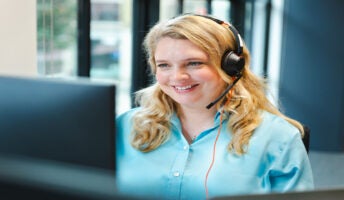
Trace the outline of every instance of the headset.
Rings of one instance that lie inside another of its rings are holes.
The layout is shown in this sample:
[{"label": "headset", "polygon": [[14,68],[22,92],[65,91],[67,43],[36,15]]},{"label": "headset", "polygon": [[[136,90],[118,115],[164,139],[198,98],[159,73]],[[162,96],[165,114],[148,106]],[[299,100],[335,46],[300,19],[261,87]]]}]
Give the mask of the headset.
[{"label": "headset", "polygon": [[[208,105],[205,108],[209,109],[215,104],[223,98],[233,87],[242,76],[242,72],[245,65],[245,60],[242,55],[243,51],[243,41],[239,33],[235,27],[221,20],[212,17],[207,15],[202,15],[194,14],[192,15],[203,17],[211,20],[223,26],[227,26],[233,34],[235,38],[236,48],[235,50],[227,49],[222,56],[221,61],[221,69],[228,75],[233,78],[233,82],[226,87],[225,91],[221,95]],[[215,159],[215,154],[216,144],[218,139],[221,132],[221,129],[223,109],[222,108],[220,118],[220,125],[214,144],[212,159],[211,163],[207,171],[205,180],[204,184],[205,184],[206,199],[208,199],[208,189],[207,184],[208,176],[213,166]]]},{"label": "headset", "polygon": [[190,14],[192,15],[206,18],[213,21],[222,26],[227,26],[229,29],[233,34],[235,39],[236,47],[234,51],[230,49],[226,50],[222,56],[221,61],[221,68],[225,73],[231,77],[233,77],[233,82],[227,86],[227,87],[221,95],[205,107],[209,109],[223,98],[233,87],[242,76],[242,72],[245,65],[245,60],[243,56],[242,57],[243,49],[243,42],[242,38],[236,28],[230,24],[216,18],[206,15],[194,14]]},{"label": "headset", "polygon": [[242,38],[236,28],[230,24],[223,21],[219,19],[206,15],[192,14],[192,15],[206,18],[215,22],[223,26],[227,26],[229,29],[233,34],[235,38],[236,47],[234,51],[230,49],[226,50],[223,55],[221,61],[221,67],[223,71],[227,74],[232,77],[240,77],[240,76],[245,64],[245,60],[242,56],[243,50],[243,42]]}]

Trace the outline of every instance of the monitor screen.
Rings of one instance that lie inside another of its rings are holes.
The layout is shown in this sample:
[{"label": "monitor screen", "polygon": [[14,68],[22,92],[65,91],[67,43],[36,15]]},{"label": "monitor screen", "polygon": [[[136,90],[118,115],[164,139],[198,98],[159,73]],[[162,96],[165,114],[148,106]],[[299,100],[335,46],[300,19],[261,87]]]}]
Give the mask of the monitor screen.
[{"label": "monitor screen", "polygon": [[115,170],[115,84],[106,82],[94,81],[87,79],[69,79],[34,77],[12,77],[0,76],[0,154],[7,155],[12,155],[37,158],[104,169]]}]

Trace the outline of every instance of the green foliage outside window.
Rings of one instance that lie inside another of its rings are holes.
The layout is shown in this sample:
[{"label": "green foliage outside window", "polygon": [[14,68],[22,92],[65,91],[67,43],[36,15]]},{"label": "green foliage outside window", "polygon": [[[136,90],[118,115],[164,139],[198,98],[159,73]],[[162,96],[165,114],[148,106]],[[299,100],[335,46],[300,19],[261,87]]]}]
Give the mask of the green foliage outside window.
[{"label": "green foliage outside window", "polygon": [[49,49],[63,49],[71,45],[75,40],[77,33],[77,22],[76,24],[77,16],[77,1],[65,0],[37,0],[37,39],[38,49],[42,49],[44,48]]}]

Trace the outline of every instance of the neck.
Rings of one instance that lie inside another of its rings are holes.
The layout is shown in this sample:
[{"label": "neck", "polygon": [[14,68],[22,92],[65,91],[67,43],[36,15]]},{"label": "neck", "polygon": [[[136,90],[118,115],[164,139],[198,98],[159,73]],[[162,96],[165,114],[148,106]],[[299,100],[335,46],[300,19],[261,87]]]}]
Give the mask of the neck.
[{"label": "neck", "polygon": [[192,120],[196,120],[196,121],[200,120],[213,119],[217,111],[215,107],[211,108],[212,109],[207,109],[203,107],[187,107],[179,107],[178,111],[180,119]]},{"label": "neck", "polygon": [[185,138],[191,143],[193,139],[199,135],[199,134],[205,130],[213,127],[214,125],[214,117],[216,113],[216,109],[214,108],[210,109],[210,110],[203,108],[199,109],[187,108],[181,108],[179,113],[179,117],[181,122],[183,133]]}]

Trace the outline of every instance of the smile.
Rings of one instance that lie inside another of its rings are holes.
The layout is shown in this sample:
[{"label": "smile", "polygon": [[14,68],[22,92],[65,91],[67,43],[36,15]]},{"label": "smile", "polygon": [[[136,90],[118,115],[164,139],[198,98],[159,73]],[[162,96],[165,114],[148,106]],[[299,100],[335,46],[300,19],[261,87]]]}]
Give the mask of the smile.
[{"label": "smile", "polygon": [[176,90],[181,92],[189,90],[192,88],[196,87],[197,85],[196,83],[195,85],[191,85],[181,86],[173,86]]}]

